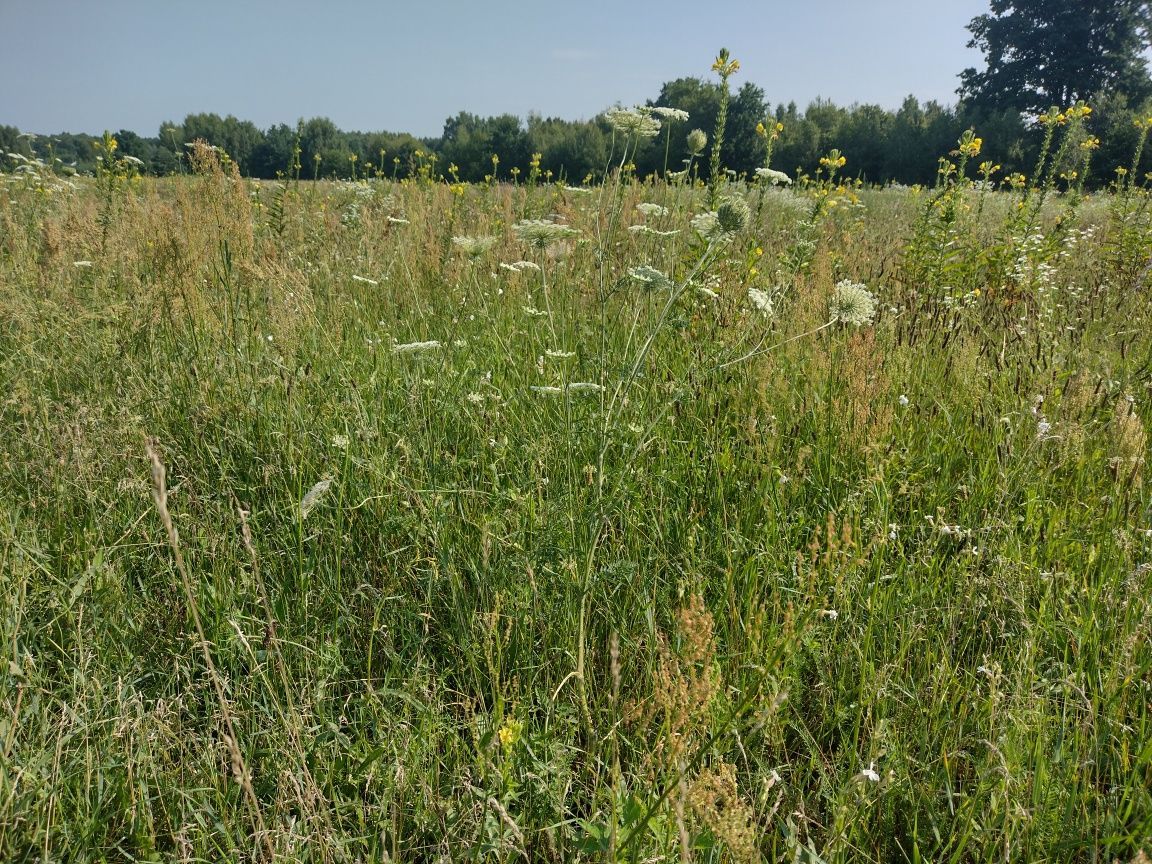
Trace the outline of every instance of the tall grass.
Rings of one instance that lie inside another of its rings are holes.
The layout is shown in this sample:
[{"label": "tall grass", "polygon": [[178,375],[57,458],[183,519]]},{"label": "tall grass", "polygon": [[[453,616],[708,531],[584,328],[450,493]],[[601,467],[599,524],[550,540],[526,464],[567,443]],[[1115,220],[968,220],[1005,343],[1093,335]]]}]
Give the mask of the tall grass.
[{"label": "tall grass", "polygon": [[[724,183],[719,215],[708,215],[708,188],[636,182],[622,166],[593,194],[560,185],[472,186],[434,181],[256,185],[201,148],[195,175],[144,182],[114,171],[90,182],[8,182],[0,194],[0,646],[0,860],[570,861],[1129,861],[1152,848],[1152,504],[1145,482],[1149,370],[1148,199],[1138,185],[1087,198],[1023,189],[988,192],[947,171],[936,190],[861,190],[840,181],[842,161],[791,191]],[[854,325],[831,317],[830,302],[843,279],[865,285],[879,301],[874,321]]]}]

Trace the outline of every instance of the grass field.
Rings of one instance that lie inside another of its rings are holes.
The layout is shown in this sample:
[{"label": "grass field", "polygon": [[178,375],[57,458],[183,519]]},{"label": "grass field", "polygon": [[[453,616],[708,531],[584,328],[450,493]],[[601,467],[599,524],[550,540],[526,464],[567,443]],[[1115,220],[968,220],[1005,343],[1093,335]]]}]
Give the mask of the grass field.
[{"label": "grass field", "polygon": [[435,180],[249,184],[201,147],[193,175],[144,182],[112,157],[98,178],[7,175],[0,199],[0,853],[2,861],[1145,861],[1152,850],[1152,500],[1145,480],[1152,364],[1149,196],[1130,179],[1089,197],[1056,176],[1063,128],[1054,130],[1050,165],[994,191],[968,180],[971,139],[936,189],[862,189],[839,181],[837,153],[819,176],[785,187],[732,182],[713,191],[692,182],[637,182],[623,165],[589,190],[538,181],[473,187]]}]

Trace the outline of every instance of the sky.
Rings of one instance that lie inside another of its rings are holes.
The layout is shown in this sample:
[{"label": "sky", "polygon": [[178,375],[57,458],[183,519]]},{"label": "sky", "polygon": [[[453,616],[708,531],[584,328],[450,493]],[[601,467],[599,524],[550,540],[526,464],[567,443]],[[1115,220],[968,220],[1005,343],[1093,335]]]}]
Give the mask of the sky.
[{"label": "sky", "polygon": [[325,115],[343,130],[409,132],[421,137],[438,137],[447,118],[464,110],[481,116],[534,113],[574,120],[591,118],[614,104],[633,105],[657,98],[662,83],[686,76],[706,77],[719,48],[726,47],[741,64],[732,87],[750,81],[763,88],[770,104],[796,102],[801,109],[818,96],[838,104],[871,103],[895,109],[908,94],[953,104],[960,70],[982,64],[980,52],[966,48],[970,18],[988,11],[988,0],[663,0],[571,0],[565,3],[511,0],[442,0],[438,3],[335,0],[0,0],[0,123],[40,134],[128,129],[151,137],[163,121],[179,121],[188,113],[232,114],[264,127]]}]

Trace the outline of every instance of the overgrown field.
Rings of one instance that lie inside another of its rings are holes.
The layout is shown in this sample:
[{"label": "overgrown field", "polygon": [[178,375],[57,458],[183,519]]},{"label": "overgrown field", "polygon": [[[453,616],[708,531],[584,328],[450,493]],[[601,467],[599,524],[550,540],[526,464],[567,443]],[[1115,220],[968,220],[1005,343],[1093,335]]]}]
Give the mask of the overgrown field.
[{"label": "overgrown field", "polygon": [[99,178],[3,177],[0,225],[0,861],[1133,861],[1152,851],[1152,499],[1146,484],[1151,362],[1148,197],[1131,176],[1088,198],[1046,168],[994,191],[965,179],[970,137],[936,189],[863,190],[839,181],[840,153],[819,176],[790,186],[637,182],[622,165],[591,190],[541,182],[476,187],[435,180],[249,184],[200,147],[195,175],[141,182],[111,157]]}]

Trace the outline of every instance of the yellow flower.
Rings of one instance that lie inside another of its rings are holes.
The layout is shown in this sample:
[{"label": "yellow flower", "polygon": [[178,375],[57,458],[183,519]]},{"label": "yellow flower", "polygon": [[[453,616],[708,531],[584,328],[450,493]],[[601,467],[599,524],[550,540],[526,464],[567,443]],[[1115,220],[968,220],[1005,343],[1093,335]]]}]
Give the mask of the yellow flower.
[{"label": "yellow flower", "polygon": [[1090,136],[1082,142],[1081,141],[1080,147],[1085,150],[1095,150],[1099,148],[1100,144],[1100,139],[1094,136]]},{"label": "yellow flower", "polygon": [[522,730],[522,723],[515,720],[508,720],[498,731],[498,736],[502,747],[506,750],[510,749],[519,740]]},{"label": "yellow flower", "polygon": [[763,122],[758,122],[755,128],[755,133],[761,137],[765,137],[767,133],[766,129]]}]

